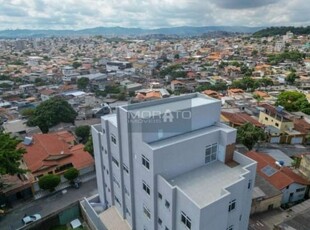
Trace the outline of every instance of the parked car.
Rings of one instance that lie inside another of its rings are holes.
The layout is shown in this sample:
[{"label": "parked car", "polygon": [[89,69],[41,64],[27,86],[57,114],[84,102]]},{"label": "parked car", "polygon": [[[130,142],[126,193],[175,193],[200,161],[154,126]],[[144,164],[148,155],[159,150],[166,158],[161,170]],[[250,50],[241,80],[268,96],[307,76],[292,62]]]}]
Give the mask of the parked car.
[{"label": "parked car", "polygon": [[40,214],[36,214],[32,215],[25,215],[23,219],[22,220],[22,221],[25,225],[33,222],[38,220],[42,218]]}]

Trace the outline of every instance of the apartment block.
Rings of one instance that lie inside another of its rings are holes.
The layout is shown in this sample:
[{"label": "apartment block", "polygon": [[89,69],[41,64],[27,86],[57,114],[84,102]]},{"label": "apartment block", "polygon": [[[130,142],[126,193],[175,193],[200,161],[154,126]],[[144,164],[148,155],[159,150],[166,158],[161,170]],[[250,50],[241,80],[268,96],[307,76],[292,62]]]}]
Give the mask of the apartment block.
[{"label": "apartment block", "polygon": [[92,127],[92,131],[99,197],[100,203],[105,207],[103,213],[97,213],[103,224],[108,229],[112,229],[100,216],[112,209],[116,211],[121,220],[129,229],[144,230],[162,229],[166,230],[195,229],[229,230],[248,229],[248,223],[251,206],[252,192],[255,179],[256,167],[255,161],[235,151],[234,145],[236,137],[236,130],[220,123],[221,101],[200,94],[191,94],[182,96],[118,107],[115,114],[106,115],[101,118],[101,123]]}]

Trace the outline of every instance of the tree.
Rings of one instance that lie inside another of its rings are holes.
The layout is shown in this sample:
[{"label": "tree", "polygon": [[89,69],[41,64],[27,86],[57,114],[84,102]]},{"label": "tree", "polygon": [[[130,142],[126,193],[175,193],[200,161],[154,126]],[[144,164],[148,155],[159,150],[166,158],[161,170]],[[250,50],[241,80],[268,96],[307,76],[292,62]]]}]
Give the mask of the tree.
[{"label": "tree", "polygon": [[88,139],[84,147],[84,150],[88,152],[92,155],[94,155],[93,145],[92,136],[93,135],[89,135]]},{"label": "tree", "polygon": [[82,65],[80,62],[73,62],[72,66],[74,66],[72,67],[76,69]]},{"label": "tree", "polygon": [[25,108],[27,109],[23,109],[21,112],[22,116],[29,117],[33,116],[35,111],[35,109],[33,108]]},{"label": "tree", "polygon": [[57,187],[60,183],[61,181],[60,176],[52,174],[48,174],[39,178],[39,187],[44,190],[54,191],[55,187]]},{"label": "tree", "polygon": [[49,128],[60,123],[61,122],[70,123],[74,123],[74,121],[77,115],[76,111],[71,107],[69,103],[62,98],[58,97],[54,97],[41,103],[35,110],[33,116],[30,117],[27,123],[30,126],[39,126],[39,127],[43,133],[47,133],[49,130]]},{"label": "tree", "polygon": [[250,123],[246,123],[237,128],[237,141],[245,146],[250,150],[251,150],[258,141],[263,141],[266,139],[266,135],[262,129],[257,127]]},{"label": "tree", "polygon": [[1,130],[0,132],[0,175],[3,175],[8,174],[12,175],[20,173],[25,173],[26,171],[20,168],[20,160],[21,160],[24,153],[26,153],[26,150],[20,147],[18,147],[18,143],[22,142],[15,137],[10,137],[10,135],[2,132]]},{"label": "tree", "polygon": [[79,176],[79,172],[76,168],[72,167],[73,168],[70,168],[67,170],[66,171],[64,174],[64,176],[67,180],[71,181],[71,182]]},{"label": "tree", "polygon": [[75,134],[80,138],[82,143],[86,143],[90,134],[90,126],[86,125],[84,126],[80,126],[75,128]]},{"label": "tree", "polygon": [[310,109],[309,111],[310,105],[310,104],[304,94],[297,91],[285,91],[281,93],[280,93],[277,99],[276,104],[276,105],[280,105],[284,107],[287,111],[292,112],[301,111],[307,114],[310,114]]},{"label": "tree", "polygon": [[297,77],[298,76],[294,73],[296,72],[290,72],[286,78],[285,79],[286,82],[288,82],[288,84],[293,85]]},{"label": "tree", "polygon": [[79,90],[80,89],[85,90],[89,84],[89,79],[85,77],[81,77],[83,78],[79,78],[77,81],[77,85]]}]

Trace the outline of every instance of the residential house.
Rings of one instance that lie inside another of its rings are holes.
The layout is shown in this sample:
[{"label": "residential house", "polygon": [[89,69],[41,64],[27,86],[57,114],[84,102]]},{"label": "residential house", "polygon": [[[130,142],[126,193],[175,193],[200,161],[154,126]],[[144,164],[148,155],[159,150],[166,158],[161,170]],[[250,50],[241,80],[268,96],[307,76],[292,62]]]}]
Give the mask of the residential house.
[{"label": "residential house", "polygon": [[247,153],[246,152],[246,156],[256,161],[257,163],[257,173],[269,182],[269,183],[282,192],[282,198],[281,205],[300,201],[304,199],[308,191],[308,187],[310,184],[310,182],[294,172],[292,169],[286,166],[282,166],[280,162],[277,161],[272,157],[267,154],[251,151]]},{"label": "residential house", "polygon": [[273,209],[278,208],[281,206],[282,196],[283,196],[281,191],[275,187],[259,174],[256,174],[255,182],[253,190],[252,204],[251,207],[251,215],[254,214],[268,211]]},{"label": "residential house", "polygon": [[186,84],[184,82],[177,80],[172,80],[171,83],[171,90],[174,91],[181,91],[185,89],[186,88]]},{"label": "residential house", "polygon": [[298,131],[294,129],[294,122],[289,118],[289,114],[286,113],[283,108],[279,106],[275,108],[274,106],[267,104],[263,104],[259,106],[263,109],[259,114],[259,122],[266,126],[266,132],[270,135],[269,139],[270,143],[279,143],[296,144],[300,144],[304,142],[306,134]]},{"label": "residential house", "polygon": [[254,125],[259,128],[263,128],[264,125],[262,124],[254,118],[247,114],[248,113],[242,112],[233,113],[229,112],[221,111],[221,119],[224,123],[228,123],[230,126],[235,128],[240,126],[246,123],[250,123]]},{"label": "residential house", "polygon": [[[70,133],[66,131],[62,131],[60,132],[44,134],[35,134],[31,137],[27,137],[21,146],[26,149],[26,153],[23,156],[23,160],[33,176],[37,179],[46,174],[51,173],[61,175],[69,168],[73,167],[79,170],[81,176],[94,170],[94,161],[92,157],[88,152],[84,151],[84,145],[80,144],[75,145],[76,141],[74,136]],[[33,193],[37,192],[39,189],[37,181],[33,185]]]}]

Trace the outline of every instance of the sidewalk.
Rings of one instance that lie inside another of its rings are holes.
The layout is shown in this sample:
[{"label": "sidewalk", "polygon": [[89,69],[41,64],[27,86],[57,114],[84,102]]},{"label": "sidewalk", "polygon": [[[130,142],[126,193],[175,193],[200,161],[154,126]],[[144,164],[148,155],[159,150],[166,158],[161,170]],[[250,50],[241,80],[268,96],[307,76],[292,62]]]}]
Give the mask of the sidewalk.
[{"label": "sidewalk", "polygon": [[[43,197],[50,196],[52,194],[65,189],[71,186],[69,181],[65,181],[67,182],[62,183],[58,186],[56,187],[54,192],[52,193],[48,191],[42,190],[38,191],[34,196],[34,200],[35,200],[39,199]],[[93,179],[96,177],[96,173],[95,172],[91,172],[86,174],[78,177],[80,178],[80,179],[83,183]]]}]

